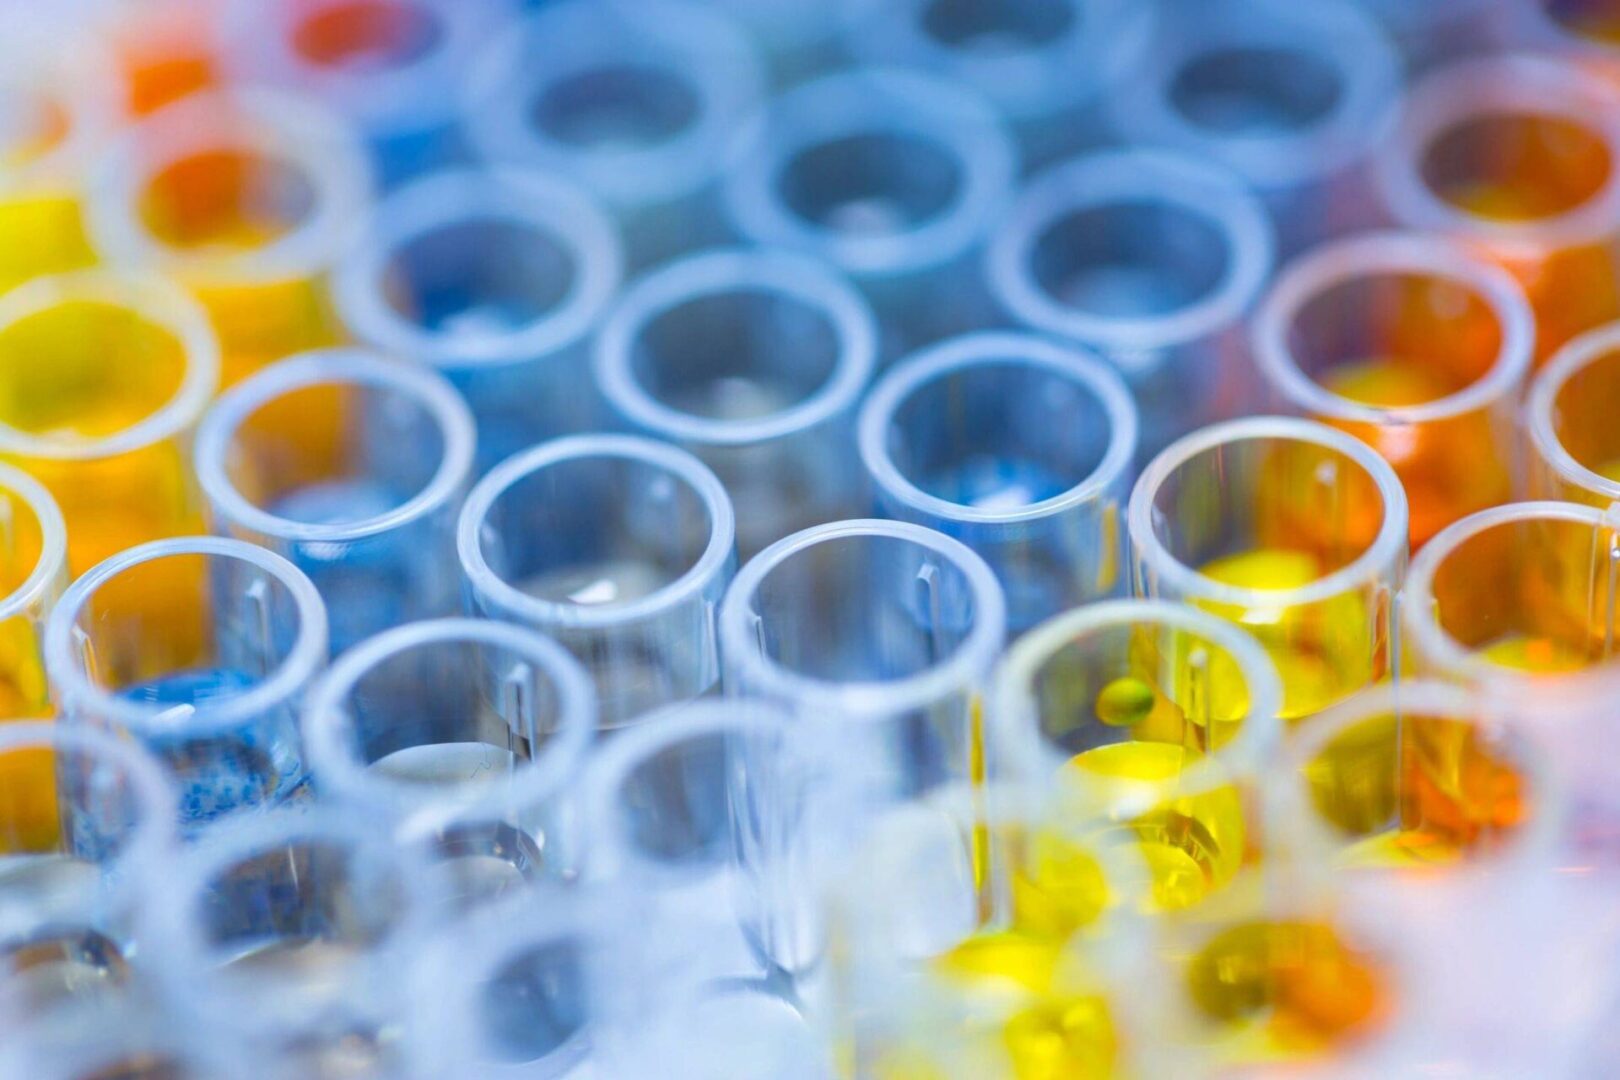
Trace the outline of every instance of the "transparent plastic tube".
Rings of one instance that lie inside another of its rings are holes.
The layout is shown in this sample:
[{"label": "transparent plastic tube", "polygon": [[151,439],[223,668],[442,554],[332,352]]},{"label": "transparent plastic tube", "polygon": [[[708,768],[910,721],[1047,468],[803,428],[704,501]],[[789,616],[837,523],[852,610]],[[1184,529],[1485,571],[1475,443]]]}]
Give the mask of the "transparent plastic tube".
[{"label": "transparent plastic tube", "polygon": [[1615,272],[1615,246],[1620,235],[1620,118],[1613,109],[1614,88],[1597,76],[1552,57],[1507,55],[1453,63],[1430,74],[1409,91],[1396,132],[1376,157],[1376,175],[1387,212],[1399,226],[1448,234],[1511,270],[1525,287],[1537,317],[1537,364],[1541,363],[1573,336],[1620,316],[1620,283]]},{"label": "transparent plastic tube", "polygon": [[159,110],[130,128],[99,157],[89,181],[88,224],[95,251],[107,262],[155,269],[183,284],[206,308],[222,347],[224,385],[230,385],[270,362],[293,353],[338,343],[342,336],[327,293],[327,274],[362,222],[371,197],[370,173],[363,150],[348,126],[302,99],[260,89],[194,94]]},{"label": "transparent plastic tube", "polygon": [[1460,55],[1489,51],[1498,43],[1493,32],[1502,8],[1506,6],[1493,0],[1357,0],[1358,4],[1380,20],[1400,50],[1409,71],[1421,71]]},{"label": "transparent plastic tube", "polygon": [[393,183],[467,155],[460,138],[458,96],[478,53],[516,17],[516,4],[508,0],[299,0],[270,4],[239,0],[226,13],[222,33],[227,61],[239,79],[308,94],[351,121],[368,144],[377,173],[384,183]]},{"label": "transparent plastic tube", "polygon": [[1136,439],[1136,408],[1121,378],[1091,354],[1029,335],[986,332],[954,339],[909,357],[882,378],[861,407],[859,434],[860,453],[882,514],[934,528],[961,541],[987,559],[1007,595],[1009,627],[1016,632],[1073,605],[1113,594],[1124,584],[1121,514],[1128,492]]},{"label": "transparent plastic tube", "polygon": [[224,6],[214,0],[143,0],[139,3],[115,3],[108,6],[94,28],[107,45],[125,113],[134,117],[145,116],[192,93],[217,87],[223,74],[220,53],[219,17]]},{"label": "transparent plastic tube", "polygon": [[203,312],[188,296],[160,278],[126,271],[91,269],[36,279],[0,298],[0,457],[36,478],[56,499],[68,528],[67,559],[70,574],[81,574],[103,559],[136,543],[200,531],[201,514],[190,467],[190,436],[217,384],[220,354]]},{"label": "transparent plastic tube", "polygon": [[722,479],[734,503],[750,510],[738,523],[740,557],[745,559],[789,532],[847,515],[859,483],[859,466],[852,448],[855,407],[876,363],[877,326],[861,294],[834,271],[813,260],[783,251],[726,249],[689,256],[650,273],[627,290],[604,322],[595,346],[595,382],[615,415],[630,427],[690,450]]},{"label": "transparent plastic tube", "polygon": [[763,75],[751,42],[734,20],[712,7],[676,0],[642,0],[634,5],[567,0],[549,5],[503,36],[475,64],[463,108],[468,135],[482,160],[559,174],[582,185],[617,211],[626,228],[631,264],[642,267],[717,240],[721,231],[712,192],[725,166],[727,141],[762,95]]},{"label": "transparent plastic tube", "polygon": [[47,491],[29,476],[10,466],[0,465],[0,622],[0,718],[43,717],[51,711],[48,686],[42,661],[45,620],[67,583],[65,529],[61,512]]},{"label": "transparent plastic tube", "polygon": [[[1503,48],[1518,47],[1557,55],[1562,59],[1613,82],[1620,83],[1620,42],[1615,39],[1615,12],[1606,0],[1511,0],[1496,6],[1491,19],[1496,43]],[[1480,0],[1471,6],[1487,6]]]},{"label": "transparent plastic tube", "polygon": [[1104,135],[1096,106],[1128,77],[1136,77],[1156,28],[1156,5],[1122,0],[1059,0],[1049,3],[984,3],[925,0],[878,0],[854,6],[856,13],[844,35],[847,49],[868,62],[919,69],[983,95],[1018,133],[1024,164],[1040,165],[1089,147]]},{"label": "transparent plastic tube", "polygon": [[735,233],[753,244],[798,250],[837,267],[864,288],[883,328],[883,356],[888,359],[940,338],[986,325],[992,316],[974,258],[1010,196],[1017,165],[1015,148],[991,108],[977,96],[937,79],[896,69],[834,73],[780,94],[740,133],[724,190],[726,210]]},{"label": "transparent plastic tube", "polygon": [[1006,314],[1021,328],[1097,350],[1127,378],[1141,415],[1140,459],[1145,460],[1180,434],[1241,411],[1253,394],[1241,321],[1259,298],[1273,265],[1273,233],[1262,203],[1233,175],[1218,167],[1159,150],[1108,151],[1077,158],[1046,171],[1026,186],[990,243],[985,267],[991,291]]},{"label": "transparent plastic tube", "polygon": [[591,428],[597,413],[588,381],[586,343],[619,286],[624,261],[613,221],[582,190],[564,181],[533,172],[449,170],[426,177],[393,193],[377,207],[367,236],[340,261],[332,286],[340,315],[351,333],[376,349],[432,366],[446,375],[469,402],[479,423],[479,471],[544,439]]},{"label": "transparent plastic tube", "polygon": [[680,449],[637,437],[594,435],[553,440],[502,463],[472,489],[458,525],[458,552],[471,610],[478,615],[512,621],[549,634],[580,659],[595,680],[603,728],[616,728],[659,706],[695,698],[714,689],[720,676],[714,613],[735,569],[734,511],[721,483],[705,465]]},{"label": "transparent plastic tube", "polygon": [[41,1016],[31,1016],[0,1043],[0,1069],[6,1076],[25,1076],[33,1080],[84,1080],[89,1077],[116,1077],[134,1080],[246,1080],[251,1075],[264,1076],[265,1061],[252,1061],[245,1047],[217,1031],[199,1030],[177,1023],[171,1013],[152,1001],[147,986],[138,991],[122,987],[115,993],[92,994]]},{"label": "transparent plastic tube", "polygon": [[[738,20],[764,46],[774,83],[780,86],[793,84],[819,72],[839,66],[845,58],[839,34],[857,13],[873,0],[839,0],[826,4],[806,4],[796,0],[720,0],[714,5]],[[619,0],[633,10],[642,0]]]},{"label": "transparent plastic tube", "polygon": [[432,373],[358,350],[322,350],[272,364],[226,393],[206,414],[195,443],[196,472],[209,505],[213,532],[264,546],[288,559],[315,583],[329,612],[330,648],[335,653],[382,630],[412,620],[455,613],[460,597],[454,550],[454,526],[473,468],[475,429],[469,409],[448,381]]},{"label": "transparent plastic tube", "polygon": [[1531,467],[1530,490],[1534,497],[1584,503],[1605,509],[1620,501],[1620,429],[1606,405],[1620,395],[1620,324],[1612,324],[1581,335],[1559,351],[1533,381],[1525,405],[1525,421],[1534,455]]},{"label": "transparent plastic tube", "polygon": [[1197,159],[1217,162],[1235,171],[1266,200],[1284,251],[1297,251],[1321,239],[1373,223],[1378,205],[1362,166],[1395,121],[1402,84],[1401,58],[1379,24],[1348,0],[1322,0],[1303,6],[1279,0],[1254,0],[1239,7],[1186,0],[1170,0],[1161,16],[1166,28],[1143,63],[1143,76],[1125,81],[1107,103],[1116,134],[1131,141],[1167,147]]},{"label": "transparent plastic tube", "polygon": [[1217,425],[1181,439],[1155,458],[1136,483],[1127,512],[1136,594],[1185,603],[1247,628],[1272,658],[1283,686],[1281,718],[1292,725],[1393,674],[1398,660],[1393,608],[1406,564],[1408,527],[1405,494],[1392,468],[1362,441],[1313,421],[1259,416]]},{"label": "transparent plastic tube", "polygon": [[1535,334],[1534,316],[1521,289],[1507,272],[1440,238],[1380,232],[1315,248],[1285,268],[1260,308],[1252,327],[1254,356],[1275,397],[1294,409],[1364,440],[1389,461],[1405,487],[1410,513],[1410,543],[1415,550],[1446,525],[1469,513],[1510,500],[1521,474],[1516,428],[1520,390],[1529,370]]},{"label": "transparent plastic tube", "polygon": [[400,840],[422,844],[450,871],[459,900],[481,903],[536,879],[561,879],[573,870],[565,832],[571,813],[566,803],[596,729],[596,694],[584,669],[555,642],[521,628],[492,621],[457,618],[414,623],[386,631],[342,655],[311,689],[301,726],[315,787],[321,794],[375,820],[386,821]]},{"label": "transparent plastic tube", "polygon": [[197,537],[142,544],[101,563],[73,584],[53,611],[46,628],[45,665],[64,722],[107,730],[140,743],[163,763],[180,792],[180,822],[191,831],[232,812],[285,801],[302,785],[306,776],[297,734],[297,711],[308,683],[326,660],[327,618],[314,585],[290,563],[269,551],[232,539]]}]

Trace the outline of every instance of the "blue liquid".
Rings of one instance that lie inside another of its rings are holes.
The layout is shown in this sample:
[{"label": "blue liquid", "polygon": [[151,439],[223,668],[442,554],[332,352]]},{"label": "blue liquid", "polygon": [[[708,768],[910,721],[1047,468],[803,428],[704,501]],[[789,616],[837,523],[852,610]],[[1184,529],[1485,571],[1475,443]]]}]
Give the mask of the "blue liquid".
[{"label": "blue liquid", "polygon": [[1064,476],[1036,462],[980,455],[970,458],[951,471],[934,475],[925,486],[925,490],[939,498],[962,505],[985,509],[1012,509],[1043,501],[1065,492],[1082,481],[1086,475]]}]

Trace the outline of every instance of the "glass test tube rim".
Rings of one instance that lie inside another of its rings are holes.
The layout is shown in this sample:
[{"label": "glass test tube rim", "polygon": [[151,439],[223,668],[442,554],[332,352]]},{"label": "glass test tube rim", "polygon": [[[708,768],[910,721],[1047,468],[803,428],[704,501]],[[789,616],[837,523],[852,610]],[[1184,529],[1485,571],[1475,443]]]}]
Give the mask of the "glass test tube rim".
[{"label": "glass test tube rim", "polygon": [[228,730],[291,700],[303,684],[326,662],[328,617],[315,585],[289,561],[265,548],[232,538],[197,536],[153,541],[127,549],[96,565],[70,585],[48,618],[44,642],[44,663],[64,715],[88,710],[142,735],[171,733],[176,729],[163,719],[173,706],[148,705],[124,699],[94,683],[82,669],[73,644],[73,632],[83,608],[100,587],[127,570],[158,559],[193,556],[233,559],[251,565],[287,589],[298,612],[298,626],[292,647],[273,672],[242,695],[196,705],[184,724],[189,732],[203,733]]},{"label": "glass test tube rim", "polygon": [[[1166,150],[1134,148],[1089,152],[1048,168],[1028,182],[988,245],[984,264],[990,288],[1005,309],[1026,326],[1109,350],[1154,350],[1192,343],[1234,325],[1259,298],[1275,262],[1276,236],[1264,206],[1235,173],[1220,166]],[[1118,317],[1081,310],[1051,297],[1032,275],[1033,253],[1044,231],[1071,215],[1089,209],[1141,204],[1151,201],[1170,205],[1214,227],[1222,236],[1229,256],[1222,279],[1198,299],[1166,315]]]},{"label": "glass test tube rim", "polygon": [[[715,474],[695,456],[673,445],[634,435],[590,434],[559,437],[518,453],[496,466],[475,485],[464,503],[457,526],[457,550],[462,572],[474,594],[499,612],[500,618],[532,622],[561,629],[607,629],[653,618],[695,598],[725,567],[735,547],[735,514],[728,495]],[[497,574],[484,556],[479,532],[495,503],[519,482],[551,466],[594,457],[615,458],[651,466],[681,481],[701,500],[709,519],[709,539],[701,556],[673,582],[645,596],[630,601],[583,605],[544,600],[524,594]]]},{"label": "glass test tube rim", "polygon": [[[624,260],[617,227],[584,189],[563,178],[520,168],[445,168],[411,182],[385,196],[371,214],[363,242],[351,247],[334,266],[330,285],[340,314],[356,337],[379,348],[402,354],[450,372],[531,362],[586,339],[606,311],[621,283]],[[516,331],[449,335],[427,329],[397,311],[386,298],[386,276],[391,257],[417,240],[458,225],[483,222],[509,224],[534,231],[570,250],[576,272],[567,295],[551,310]]]},{"label": "glass test tube rim", "polygon": [[66,577],[66,525],[60,509],[45,487],[26,473],[12,465],[0,461],[0,492],[9,492],[19,498],[35,517],[40,531],[41,549],[39,558],[22,583],[0,600],[0,621],[27,614],[33,605],[42,605],[41,616],[46,614],[42,607],[52,599],[52,593]]},{"label": "glass test tube rim", "polygon": [[[825,5],[811,5],[789,0],[722,0],[717,6],[745,27],[772,51],[780,53],[816,48],[827,44],[841,32],[850,14],[870,4],[873,0],[831,0]],[[639,0],[609,0],[633,11],[639,7]]]},{"label": "glass test tube rim", "polygon": [[1558,398],[1568,380],[1590,364],[1620,353],[1620,323],[1612,323],[1586,332],[1562,346],[1530,383],[1525,403],[1525,422],[1532,444],[1543,462],[1557,473],[1561,479],[1578,488],[1614,502],[1620,502],[1620,483],[1596,473],[1578,461],[1565,447],[1558,436],[1554,417]]},{"label": "glass test tube rim", "polygon": [[[291,93],[254,87],[196,93],[167,105],[125,130],[100,156],[89,177],[85,213],[92,246],[110,263],[153,266],[196,284],[262,284],[315,276],[327,271],[365,219],[372,199],[373,174],[351,127],[317,103]],[[293,165],[309,182],[315,205],[302,221],[267,244],[249,250],[187,249],[169,245],[146,230],[139,208],[142,191],[167,165],[222,148]]]},{"label": "glass test tube rim", "polygon": [[[1029,334],[984,330],[926,347],[899,362],[879,379],[863,402],[858,419],[857,440],[866,471],[879,488],[894,500],[945,520],[1007,526],[1048,518],[1104,495],[1126,475],[1136,451],[1139,424],[1133,398],[1116,371],[1089,351]],[[917,390],[968,370],[996,367],[1037,369],[1080,385],[1103,407],[1108,419],[1108,444],[1100,460],[1087,476],[1065,491],[1042,500],[1011,508],[983,508],[950,501],[924,492],[899,469],[889,451],[886,435],[896,412]]]},{"label": "glass test tube rim", "polygon": [[[1615,111],[1616,91],[1596,75],[1545,56],[1508,53],[1453,62],[1426,75],[1409,89],[1393,134],[1372,158],[1373,177],[1387,210],[1401,227],[1442,231],[1471,240],[1537,253],[1559,248],[1588,246],[1610,240],[1620,231],[1620,117]],[[1473,214],[1447,200],[1432,189],[1423,177],[1423,159],[1439,137],[1470,121],[1518,114],[1572,122],[1603,141],[1610,167],[1599,190],[1574,207],[1530,221],[1501,221]]]},{"label": "glass test tube rim", "polygon": [[[721,188],[727,214],[737,232],[757,244],[786,246],[811,253],[858,279],[878,279],[932,269],[963,255],[980,242],[1012,199],[1017,169],[1017,151],[992,108],[971,91],[923,73],[891,68],[841,70],[795,86],[765,103],[733,138],[729,171]],[[850,235],[807,221],[787,207],[780,196],[779,181],[784,169],[804,150],[859,135],[897,135],[929,141],[954,158],[962,176],[950,207],[901,232],[876,236]]]},{"label": "glass test tube rim", "polygon": [[[592,360],[598,384],[609,404],[625,417],[664,438],[704,446],[746,446],[789,437],[815,427],[853,410],[876,366],[878,347],[877,322],[863,296],[831,267],[810,257],[779,249],[726,248],[702,252],[665,264],[630,285],[615,303],[598,331]],[[827,317],[838,343],[833,371],[812,394],[786,408],[765,416],[743,420],[711,418],[669,407],[648,391],[633,372],[634,345],[641,332],[657,319],[695,301],[743,294],[769,294],[787,297]]]},{"label": "glass test tube rim", "polygon": [[421,621],[393,627],[365,640],[339,655],[314,683],[305,698],[300,724],[311,772],[318,785],[338,799],[400,812],[417,811],[435,796],[425,796],[421,786],[376,775],[354,752],[353,741],[347,737],[348,712],[343,703],[368,673],[395,656],[427,646],[466,643],[490,646],[518,654],[549,677],[559,704],[557,724],[544,743],[540,754],[509,774],[508,781],[480,798],[469,799],[465,791],[438,800],[458,817],[535,805],[564,790],[582,761],[596,731],[596,695],[594,685],[576,659],[552,639],[522,626],[490,619],[459,617]]},{"label": "glass test tube rim", "polygon": [[[195,437],[193,452],[199,483],[219,519],[216,526],[229,524],[292,542],[349,542],[375,536],[409,525],[452,505],[472,475],[476,432],[470,408],[445,377],[429,369],[398,363],[360,348],[332,348],[299,353],[261,369],[221,395],[205,414]],[[443,456],[428,483],[406,500],[383,514],[350,522],[310,523],[280,517],[253,504],[231,481],[226,466],[234,439],[245,422],[258,410],[294,392],[323,385],[400,391],[431,415],[443,441]]]},{"label": "glass test tube rim", "polygon": [[[691,196],[714,179],[725,160],[724,149],[739,118],[760,99],[766,80],[748,33],[723,11],[686,0],[646,0],[638,6],[636,25],[630,26],[613,5],[589,0],[563,0],[525,18],[491,43],[472,66],[461,104],[466,132],[479,158],[493,163],[522,164],[588,177],[593,194],[621,210],[635,210]],[[651,147],[604,151],[543,137],[531,120],[529,107],[536,87],[552,86],[594,69],[636,66],[636,60],[623,52],[625,32],[645,46],[648,53],[674,58],[695,97],[694,119],[686,131]]]},{"label": "glass test tube rim", "polygon": [[[64,138],[46,153],[21,165],[9,165],[0,179],[0,192],[24,192],[61,185],[79,187],[85,171],[108,138],[114,136],[124,119],[116,80],[109,75],[117,66],[105,46],[92,34],[68,30],[69,42],[61,41],[65,27],[54,25],[49,17],[39,17],[31,28],[25,25],[34,15],[24,7],[15,7],[7,12],[8,32],[7,70],[0,76],[5,94],[53,101],[62,107],[69,123]],[[37,40],[22,41],[26,35],[37,35]]]},{"label": "glass test tube rim", "polygon": [[[1195,16],[1196,34],[1173,34],[1163,39],[1162,52],[1139,87],[1112,95],[1108,104],[1115,128],[1134,139],[1162,144],[1188,155],[1221,162],[1262,192],[1273,192],[1324,180],[1357,164],[1385,138],[1397,118],[1403,79],[1401,59],[1380,23],[1355,3],[1317,0],[1309,4],[1261,3],[1261,11],[1228,8]],[[1305,53],[1334,70],[1341,83],[1331,110],[1307,129],[1284,135],[1226,135],[1208,130],[1187,118],[1169,98],[1175,80],[1195,61],[1227,51],[1250,48]]]},{"label": "glass test tube rim", "polygon": [[[1479,259],[1443,236],[1391,231],[1367,233],[1327,243],[1303,254],[1283,268],[1254,316],[1250,331],[1254,354],[1262,374],[1294,404],[1321,416],[1382,425],[1415,424],[1461,416],[1511,398],[1531,368],[1536,323],[1527,298],[1514,277],[1499,265]],[[1487,304],[1500,331],[1501,343],[1488,371],[1462,389],[1440,398],[1412,405],[1372,406],[1338,395],[1303,373],[1288,343],[1290,330],[1306,305],[1344,283],[1410,275],[1446,281],[1461,286]]]},{"label": "glass test tube rim", "polygon": [[[1307,605],[1336,597],[1374,578],[1386,568],[1403,562],[1407,552],[1408,512],[1404,488],[1390,465],[1363,441],[1316,421],[1289,417],[1259,416],[1218,423],[1184,436],[1159,453],[1141,473],[1132,492],[1127,513],[1128,533],[1137,558],[1148,565],[1150,575],[1184,595],[1261,610]],[[1348,458],[1368,475],[1381,497],[1383,519],[1372,542],[1349,563],[1305,585],[1287,590],[1256,589],[1217,582],[1176,558],[1162,542],[1153,526],[1154,497],[1165,480],[1184,464],[1205,453],[1238,443],[1265,440],[1292,441],[1318,445]]]},{"label": "glass test tube rim", "polygon": [[[986,679],[1003,645],[1006,631],[1006,605],[1003,592],[989,565],[966,545],[933,529],[905,522],[876,519],[851,519],[810,527],[777,541],[753,557],[738,572],[722,600],[717,621],[723,671],[744,671],[750,695],[802,701],[836,710],[840,719],[882,719],[926,706],[958,689],[971,688]],[[965,578],[974,602],[973,625],[955,651],[918,673],[891,681],[836,681],[806,676],[762,655],[752,628],[751,600],[759,585],[778,567],[795,556],[826,541],[873,538],[903,542],[925,548],[954,566]]]},{"label": "glass test tube rim", "polygon": [[146,417],[110,435],[86,439],[64,440],[31,436],[0,422],[0,453],[57,461],[94,461],[136,451],[181,434],[197,422],[216,390],[220,375],[220,349],[208,319],[200,305],[179,287],[158,275],[138,270],[94,267],[34,278],[0,296],[0,331],[66,303],[89,302],[124,309],[159,327],[179,342],[183,356],[183,374],[174,395]]}]

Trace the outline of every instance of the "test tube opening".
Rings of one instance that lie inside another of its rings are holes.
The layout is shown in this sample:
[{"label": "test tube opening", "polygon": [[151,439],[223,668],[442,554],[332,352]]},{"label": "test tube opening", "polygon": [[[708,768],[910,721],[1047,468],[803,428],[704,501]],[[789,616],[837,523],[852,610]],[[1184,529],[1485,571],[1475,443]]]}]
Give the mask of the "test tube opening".
[{"label": "test tube opening", "polygon": [[1341,72],[1331,57],[1304,47],[1288,48],[1256,44],[1220,47],[1191,55],[1174,74],[1168,89],[1169,99],[1187,122],[1221,137],[1293,135],[1308,131],[1329,116],[1341,104],[1344,88]]},{"label": "test tube opening", "polygon": [[315,181],[295,160],[224,146],[198,151],[163,165],[146,183],[140,194],[139,214],[143,226],[157,241],[176,250],[197,252],[250,251],[268,245],[302,227],[312,215],[317,201]]},{"label": "test tube opening", "polygon": [[578,940],[566,937],[530,945],[503,960],[489,975],[479,991],[476,1007],[483,1036],[481,1047],[487,1060],[510,1064],[537,1062],[554,1056],[571,1058],[588,1025],[589,1011],[583,947]]},{"label": "test tube opening", "polygon": [[480,218],[470,207],[468,216],[449,220],[409,236],[386,254],[383,293],[396,316],[446,339],[490,337],[517,332],[552,316],[578,285],[578,253],[574,246],[535,223],[504,217]]},{"label": "test tube opening", "polygon": [[808,225],[832,233],[856,238],[900,235],[940,219],[960,202],[967,176],[954,148],[919,131],[897,130],[846,134],[802,147],[782,164],[776,184],[786,207]]},{"label": "test tube opening", "polygon": [[1160,317],[1198,305],[1215,293],[1229,275],[1232,260],[1230,239],[1206,212],[1191,202],[1151,201],[1122,197],[1097,205],[1078,206],[1045,222],[1030,252],[1033,281],[1054,303],[1098,317],[1119,320]]},{"label": "test tube opening", "polygon": [[545,137],[580,151],[606,151],[643,150],[669,143],[690,129],[701,114],[704,102],[686,74],[673,66],[626,62],[604,64],[586,68],[540,86],[527,107],[531,124]]},{"label": "test tube opening", "polygon": [[919,10],[920,25],[929,35],[941,44],[966,53],[988,56],[1034,50],[1058,41],[1071,32],[1080,17],[1071,0],[929,0]]},{"label": "test tube opening", "polygon": [[361,74],[411,65],[441,45],[445,31],[440,19],[430,6],[401,0],[338,0],[317,6],[292,29],[292,46],[310,64]]},{"label": "test tube opening", "polygon": [[1547,111],[1500,109],[1462,117],[1435,133],[1421,151],[1419,166],[1424,184],[1443,202],[1461,212],[1490,222],[1525,223],[1557,218],[1591,202],[1612,185],[1616,163],[1609,139],[1575,114],[1561,116]]}]

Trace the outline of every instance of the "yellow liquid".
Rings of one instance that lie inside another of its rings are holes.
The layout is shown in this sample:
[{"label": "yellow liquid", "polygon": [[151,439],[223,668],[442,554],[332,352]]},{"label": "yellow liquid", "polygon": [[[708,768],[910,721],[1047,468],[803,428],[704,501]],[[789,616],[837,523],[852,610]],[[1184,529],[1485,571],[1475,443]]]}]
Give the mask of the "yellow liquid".
[{"label": "yellow liquid", "polygon": [[13,750],[0,756],[0,855],[36,854],[57,850],[60,838],[60,824],[53,752],[46,749]]},{"label": "yellow liquid", "polygon": [[1606,479],[1620,483],[1620,458],[1599,464],[1593,471]]},{"label": "yellow liquid", "polygon": [[1499,640],[1478,651],[1477,655],[1500,667],[1531,674],[1556,674],[1577,671],[1589,665],[1585,654],[1554,640],[1523,635],[1513,635]]},{"label": "yellow liquid", "polygon": [[0,291],[4,291],[35,277],[84,267],[92,264],[96,259],[86,234],[79,201],[71,192],[45,190],[0,197]]},{"label": "yellow liquid", "polygon": [[1321,381],[1324,388],[1339,396],[1355,402],[1385,408],[1417,405],[1441,399],[1460,389],[1438,374],[1423,369],[1410,361],[1391,359],[1371,359],[1335,367]]}]

